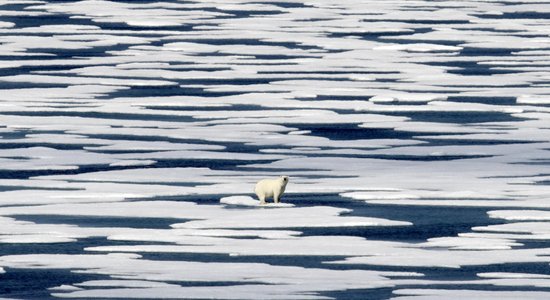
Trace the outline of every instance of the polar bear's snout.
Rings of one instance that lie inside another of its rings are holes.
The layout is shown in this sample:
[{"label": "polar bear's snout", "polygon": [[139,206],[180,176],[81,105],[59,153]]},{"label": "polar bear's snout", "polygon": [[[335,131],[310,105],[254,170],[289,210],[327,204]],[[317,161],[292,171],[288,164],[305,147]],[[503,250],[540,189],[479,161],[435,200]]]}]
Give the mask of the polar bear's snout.
[{"label": "polar bear's snout", "polygon": [[280,176],[279,178],[273,179],[265,179],[261,180],[256,184],[255,191],[256,194],[261,203],[261,204],[265,204],[267,198],[273,197],[275,203],[279,203],[280,199],[284,192],[287,184],[289,181],[289,176]]}]

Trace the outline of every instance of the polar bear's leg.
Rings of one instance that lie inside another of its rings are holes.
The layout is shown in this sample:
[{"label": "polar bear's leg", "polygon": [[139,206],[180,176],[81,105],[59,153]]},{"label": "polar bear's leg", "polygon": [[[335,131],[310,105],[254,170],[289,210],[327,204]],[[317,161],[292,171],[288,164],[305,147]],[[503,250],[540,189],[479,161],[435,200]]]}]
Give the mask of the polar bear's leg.
[{"label": "polar bear's leg", "polygon": [[265,199],[265,195],[259,194],[257,194],[258,197],[260,201],[260,204],[264,205],[265,203],[266,205]]},{"label": "polar bear's leg", "polygon": [[280,195],[281,196],[278,192],[275,192],[273,197],[274,201],[274,203],[279,203],[280,199]]}]

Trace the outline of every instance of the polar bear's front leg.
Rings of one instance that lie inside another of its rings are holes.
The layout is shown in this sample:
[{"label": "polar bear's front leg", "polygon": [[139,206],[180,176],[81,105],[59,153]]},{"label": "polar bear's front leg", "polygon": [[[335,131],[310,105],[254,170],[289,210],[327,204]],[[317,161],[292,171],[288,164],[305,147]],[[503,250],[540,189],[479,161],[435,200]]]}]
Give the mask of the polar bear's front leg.
[{"label": "polar bear's front leg", "polygon": [[274,203],[279,203],[280,199],[281,196],[279,192],[275,191],[274,193],[273,200],[274,198]]}]

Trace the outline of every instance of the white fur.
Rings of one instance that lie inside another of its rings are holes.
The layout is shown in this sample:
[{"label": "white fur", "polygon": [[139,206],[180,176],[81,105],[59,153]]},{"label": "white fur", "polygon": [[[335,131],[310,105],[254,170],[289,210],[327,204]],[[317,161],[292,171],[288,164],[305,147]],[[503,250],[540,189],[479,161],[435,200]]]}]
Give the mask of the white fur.
[{"label": "white fur", "polygon": [[280,176],[279,178],[273,179],[265,179],[261,180],[257,183],[255,188],[255,192],[259,199],[261,204],[266,204],[265,200],[268,198],[273,197],[275,203],[279,203],[281,197],[285,190],[287,184],[289,180],[288,176]]}]

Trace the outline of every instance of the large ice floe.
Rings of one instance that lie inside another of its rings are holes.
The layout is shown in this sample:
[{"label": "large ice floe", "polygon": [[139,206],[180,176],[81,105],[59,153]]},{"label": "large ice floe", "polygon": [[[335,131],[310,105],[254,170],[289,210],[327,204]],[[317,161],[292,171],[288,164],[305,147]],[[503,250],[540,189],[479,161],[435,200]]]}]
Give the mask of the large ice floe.
[{"label": "large ice floe", "polygon": [[[544,299],[550,298],[550,76],[549,1],[255,1],[250,0],[176,1],[84,1],[0,0],[0,298],[29,299],[63,298],[140,299]],[[260,205],[252,190],[259,179],[288,174],[290,181],[280,203]]]}]

